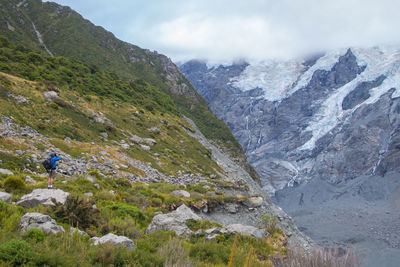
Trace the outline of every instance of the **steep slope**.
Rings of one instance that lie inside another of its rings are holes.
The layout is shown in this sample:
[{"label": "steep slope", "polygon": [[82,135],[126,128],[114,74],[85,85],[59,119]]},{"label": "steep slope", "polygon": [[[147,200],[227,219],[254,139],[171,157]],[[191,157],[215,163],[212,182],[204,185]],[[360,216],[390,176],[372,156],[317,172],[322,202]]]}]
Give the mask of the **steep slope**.
[{"label": "steep slope", "polygon": [[[332,51],[307,60],[297,59],[282,62],[273,61],[208,68],[204,62],[191,61],[181,65],[180,69],[206,99],[212,111],[228,125],[244,149],[252,165],[260,175],[263,186],[306,232],[323,245],[332,241],[342,244],[353,244],[362,243],[369,249],[375,250],[379,247],[398,247],[399,237],[389,235],[396,228],[395,224],[389,223],[387,229],[369,234],[366,227],[381,228],[387,221],[396,222],[396,215],[388,218],[387,214],[396,214],[399,184],[398,180],[400,153],[398,145],[400,124],[399,101],[400,92],[399,83],[400,51],[398,47],[375,47],[371,48],[355,48]],[[369,205],[379,205],[374,211],[374,218],[387,218],[376,221],[363,216],[353,222],[346,220],[353,213],[367,212]],[[348,225],[363,225],[362,231],[356,231]],[[341,234],[332,230],[331,226],[341,228]],[[394,262],[398,261],[394,252],[390,252]],[[331,213],[334,206],[337,212]],[[318,224],[316,218],[322,218]],[[385,240],[386,245],[378,240]]]},{"label": "steep slope", "polygon": [[[278,226],[286,232],[285,237],[279,229],[267,239],[244,238],[241,242],[242,249],[240,253],[246,255],[250,242],[258,242],[256,248],[262,261],[268,261],[268,257],[281,252],[287,239],[291,246],[309,249],[315,244],[297,229],[290,218],[280,209],[273,204],[261,188],[245,170],[202,135],[193,122],[178,115],[177,109],[170,97],[143,81],[126,82],[114,74],[100,71],[91,72],[91,68],[79,61],[61,57],[46,57],[22,47],[17,47],[1,36],[0,43],[1,68],[4,72],[0,73],[0,168],[15,172],[16,178],[8,173],[0,175],[1,189],[10,191],[14,200],[19,200],[23,194],[45,186],[46,176],[40,163],[53,150],[63,158],[58,170],[57,187],[78,196],[92,198],[91,208],[93,204],[102,216],[89,226],[81,226],[92,235],[96,236],[111,231],[121,235],[128,235],[137,243],[146,243],[137,253],[147,253],[157,258],[156,250],[163,244],[168,246],[168,238],[174,234],[166,234],[161,242],[146,244],[161,234],[145,235],[145,228],[156,214],[170,211],[185,203],[205,220],[202,225],[192,227],[208,227],[235,224],[262,226],[261,215],[268,215],[277,218]],[[10,234],[19,237],[16,220],[20,219],[24,210],[1,204],[1,213],[15,218],[7,224],[10,228],[0,233],[2,243],[9,242]],[[231,247],[234,238],[222,233],[223,242],[215,240],[207,244],[219,247],[213,253],[221,253],[225,259],[229,251],[218,251],[223,247]],[[19,179],[28,175],[34,181],[15,190],[8,186],[8,179]],[[32,211],[48,213],[60,222],[71,223],[54,210],[37,207]],[[204,242],[204,236],[195,236],[188,247],[195,247]],[[54,84],[47,81],[36,81],[48,76],[52,76]],[[270,245],[266,242],[275,242],[278,237],[282,245]],[[59,258],[67,257],[69,253],[60,253]],[[63,244],[65,236],[61,236],[58,243]],[[193,251],[193,258],[203,257]],[[44,254],[40,245],[36,253]],[[189,196],[178,194],[184,189]],[[145,259],[141,258],[134,261],[142,263]],[[203,259],[211,264],[216,263],[212,260]],[[154,107],[148,111],[149,102]],[[0,256],[0,262],[8,260]],[[83,244],[90,246],[86,239]],[[239,263],[246,258],[241,256]]]},{"label": "steep slope", "polygon": [[234,156],[251,172],[254,179],[258,179],[257,175],[248,164],[240,146],[227,127],[211,113],[203,99],[196,92],[174,64],[165,56],[119,40],[111,33],[85,19],[71,8],[62,6],[51,2],[44,2],[40,0],[12,1],[2,0],[0,8],[0,33],[12,41],[25,46],[44,55],[63,56],[79,60],[88,65],[106,71],[116,73],[123,79],[130,80],[142,79],[152,85],[171,95],[180,112],[191,118],[208,139],[213,140]]}]

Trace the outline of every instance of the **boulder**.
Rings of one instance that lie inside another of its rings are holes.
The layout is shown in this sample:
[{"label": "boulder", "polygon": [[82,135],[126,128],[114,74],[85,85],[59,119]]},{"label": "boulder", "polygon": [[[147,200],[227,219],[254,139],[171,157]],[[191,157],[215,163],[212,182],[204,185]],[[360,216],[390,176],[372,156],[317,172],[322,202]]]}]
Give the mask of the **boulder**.
[{"label": "boulder", "polygon": [[261,206],[263,202],[263,198],[259,196],[257,197],[251,197],[247,199],[244,203],[244,204],[250,208],[254,208],[259,207]]},{"label": "boulder", "polygon": [[53,101],[59,97],[57,92],[53,91],[46,91],[48,92],[44,92],[43,95],[44,98],[49,101]]},{"label": "boulder", "polygon": [[11,194],[4,192],[0,192],[0,202],[4,202],[11,203]]},{"label": "boulder", "polygon": [[57,225],[55,220],[50,217],[50,216],[38,213],[26,213],[21,219],[19,225],[21,232],[24,233],[28,230],[31,229],[38,229],[43,231],[47,233],[55,234],[64,232],[64,228],[61,226]]},{"label": "boulder", "polygon": [[190,193],[184,190],[176,190],[171,193],[171,194],[181,197],[190,198],[191,194],[190,196]]},{"label": "boulder", "polygon": [[179,236],[189,236],[192,232],[186,225],[186,221],[191,220],[201,220],[201,218],[197,215],[189,208],[183,204],[179,208],[172,212],[167,214],[160,214],[155,216],[150,224],[146,230],[146,233],[149,234],[153,233],[159,230],[166,230],[173,231]]},{"label": "boulder", "polygon": [[14,175],[13,172],[10,171],[6,169],[1,169],[0,167],[0,174],[9,175]]},{"label": "boulder", "polygon": [[73,233],[77,233],[79,235],[84,237],[89,236],[87,233],[76,228],[72,227],[71,227],[69,231],[69,233],[71,236],[75,234]]},{"label": "boulder", "polygon": [[55,205],[52,200],[53,199],[57,202],[63,204],[65,204],[67,197],[70,194],[59,189],[35,189],[29,194],[22,196],[20,201],[17,202],[17,204],[26,208],[31,208],[35,207],[39,205],[47,206],[51,206]]},{"label": "boulder", "polygon": [[32,178],[30,176],[26,176],[25,181],[25,183],[35,183],[36,181]]},{"label": "boulder", "polygon": [[96,237],[91,238],[90,241],[92,241],[94,245],[96,245],[108,243],[113,245],[124,246],[128,249],[131,250],[136,249],[134,242],[130,239],[124,236],[118,236],[114,234],[110,233],[100,238]]},{"label": "boulder", "polygon": [[265,237],[266,231],[252,226],[239,224],[231,224],[226,227],[228,232],[228,233],[233,234],[239,233],[239,234],[256,237],[257,238],[261,238]]}]

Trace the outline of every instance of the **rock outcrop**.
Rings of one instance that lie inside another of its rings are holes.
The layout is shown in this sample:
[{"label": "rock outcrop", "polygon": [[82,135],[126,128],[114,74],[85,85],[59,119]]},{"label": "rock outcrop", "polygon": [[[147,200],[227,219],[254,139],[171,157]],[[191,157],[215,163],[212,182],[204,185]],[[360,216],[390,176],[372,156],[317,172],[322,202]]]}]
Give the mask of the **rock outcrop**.
[{"label": "rock outcrop", "polygon": [[17,204],[26,208],[31,208],[35,207],[39,205],[48,206],[53,206],[55,205],[53,201],[63,204],[65,204],[67,197],[70,194],[59,189],[35,189],[29,194],[25,195],[20,198],[22,199],[18,201]]},{"label": "rock outcrop", "polygon": [[56,234],[64,232],[64,228],[63,227],[56,224],[56,221],[49,216],[38,213],[26,213],[21,219],[19,225],[21,232],[23,233],[30,229],[36,229],[44,231],[46,233]]},{"label": "rock outcrop", "polygon": [[107,243],[118,246],[124,246],[129,250],[137,249],[133,241],[130,239],[124,236],[120,236],[110,233],[100,238],[96,237],[91,238],[90,241],[94,242],[93,243],[93,245],[105,244]]},{"label": "rock outcrop", "polygon": [[192,232],[186,225],[187,220],[201,220],[201,218],[197,215],[189,208],[183,204],[173,212],[166,214],[160,214],[155,216],[150,224],[146,229],[146,233],[149,234],[153,233],[159,230],[166,230],[173,231],[179,236],[189,236]]}]

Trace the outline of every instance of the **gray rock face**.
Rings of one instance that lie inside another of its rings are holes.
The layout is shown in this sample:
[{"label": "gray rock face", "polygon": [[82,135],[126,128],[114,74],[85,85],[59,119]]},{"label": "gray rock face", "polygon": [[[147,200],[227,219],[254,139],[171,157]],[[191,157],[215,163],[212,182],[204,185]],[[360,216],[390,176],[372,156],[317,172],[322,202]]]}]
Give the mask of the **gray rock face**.
[{"label": "gray rock face", "polygon": [[191,194],[190,196],[190,193],[184,190],[176,190],[171,193],[171,194],[181,197],[190,198]]},{"label": "gray rock face", "polygon": [[159,230],[166,230],[173,231],[179,236],[188,236],[193,232],[185,225],[186,221],[191,220],[201,220],[201,218],[197,215],[189,208],[183,204],[179,208],[172,212],[167,214],[160,214],[155,216],[150,224],[146,230],[146,233],[149,234],[153,233]]},{"label": "gray rock face", "polygon": [[26,213],[21,219],[19,224],[21,232],[23,233],[30,229],[36,229],[44,231],[46,233],[56,234],[64,232],[64,230],[62,226],[58,226],[55,221],[55,220],[50,217],[51,216],[41,214],[39,213]]},{"label": "gray rock face", "polygon": [[53,206],[54,204],[52,200],[53,199],[57,202],[62,203],[60,204],[65,204],[67,197],[70,194],[59,189],[35,189],[29,194],[22,196],[20,201],[17,202],[17,204],[26,208],[31,208],[35,207],[39,205],[48,206]]},{"label": "gray rock face", "polygon": [[129,250],[137,249],[133,241],[130,239],[124,236],[120,236],[110,233],[106,235],[100,238],[96,237],[91,238],[90,241],[92,241],[94,245],[104,244],[107,243],[118,246],[124,246]]},{"label": "gray rock face", "polygon": [[0,201],[3,202],[11,203],[11,194],[4,192],[0,192]]}]

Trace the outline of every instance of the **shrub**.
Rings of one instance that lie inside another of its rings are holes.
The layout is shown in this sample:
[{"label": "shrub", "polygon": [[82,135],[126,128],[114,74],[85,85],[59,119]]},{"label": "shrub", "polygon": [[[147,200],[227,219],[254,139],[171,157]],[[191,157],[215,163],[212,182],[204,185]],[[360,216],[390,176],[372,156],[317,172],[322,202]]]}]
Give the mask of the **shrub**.
[{"label": "shrub", "polygon": [[131,183],[128,179],[124,178],[118,178],[120,179],[116,179],[116,183],[121,186],[129,188],[131,187]]},{"label": "shrub", "polygon": [[26,188],[26,186],[23,180],[19,177],[13,176],[7,177],[3,184],[4,187],[7,192],[12,192],[18,190],[25,190]]},{"label": "shrub", "polygon": [[43,241],[45,236],[43,231],[38,229],[29,229],[23,236],[23,238],[28,240],[32,240],[36,242],[38,242]]},{"label": "shrub", "polygon": [[93,208],[94,202],[91,200],[80,198],[77,196],[68,195],[65,205],[57,204],[54,211],[55,215],[63,221],[69,223],[70,225],[77,226],[77,225],[81,228],[86,229],[92,226],[99,226],[102,222],[100,215],[100,211],[96,208]]},{"label": "shrub", "polygon": [[201,230],[205,230],[217,227],[222,227],[220,224],[211,222],[207,220],[193,220],[191,219],[186,221],[186,225],[189,226],[187,227],[193,231]]},{"label": "shrub", "polygon": [[33,254],[27,242],[20,240],[19,240],[14,239],[10,241],[0,245],[0,260],[7,262],[12,266],[17,266],[22,265],[29,262],[33,257]]},{"label": "shrub", "polygon": [[135,220],[135,225],[138,221],[142,221],[145,220],[145,216],[143,212],[138,208],[136,206],[119,203],[120,204],[115,204],[105,207],[113,211],[114,211],[115,214],[120,217],[125,218],[129,216]]},{"label": "shrub", "polygon": [[278,231],[275,229],[280,229],[277,227],[278,221],[278,220],[275,216],[263,215],[261,218],[262,223],[264,224],[267,231],[271,234],[276,231]]}]

